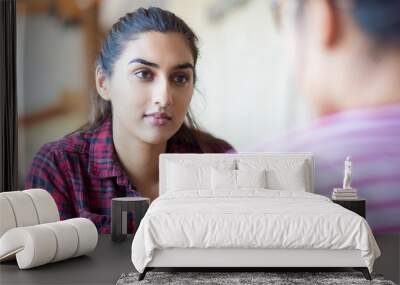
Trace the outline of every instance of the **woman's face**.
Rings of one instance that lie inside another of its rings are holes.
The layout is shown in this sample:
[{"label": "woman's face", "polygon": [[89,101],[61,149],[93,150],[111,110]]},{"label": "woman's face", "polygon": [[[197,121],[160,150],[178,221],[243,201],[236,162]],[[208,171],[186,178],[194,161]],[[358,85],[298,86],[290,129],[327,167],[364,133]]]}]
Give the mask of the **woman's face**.
[{"label": "woman's face", "polygon": [[153,144],[164,143],[176,133],[183,123],[192,97],[194,85],[194,61],[191,50],[183,36],[177,33],[144,32],[136,38],[127,42],[125,47],[119,59],[115,62],[111,78],[106,79],[107,83],[106,98],[111,101],[113,116],[113,128],[128,135],[127,139],[134,137],[146,143]]}]

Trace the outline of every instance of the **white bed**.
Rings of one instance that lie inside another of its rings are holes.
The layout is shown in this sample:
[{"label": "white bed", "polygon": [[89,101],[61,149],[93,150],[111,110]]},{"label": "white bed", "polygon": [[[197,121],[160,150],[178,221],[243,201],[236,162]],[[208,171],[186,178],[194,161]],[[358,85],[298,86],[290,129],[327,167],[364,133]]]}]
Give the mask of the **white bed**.
[{"label": "white bed", "polygon": [[311,154],[256,153],[254,154],[164,154],[160,156],[160,196],[151,204],[136,233],[132,245],[132,261],[135,267],[141,274],[140,279],[144,278],[146,271],[156,267],[235,267],[239,269],[246,267],[353,267],[361,270],[368,280],[372,271],[374,260],[381,254],[367,223],[362,217],[332,202],[327,198],[313,193],[314,171],[314,162]]}]

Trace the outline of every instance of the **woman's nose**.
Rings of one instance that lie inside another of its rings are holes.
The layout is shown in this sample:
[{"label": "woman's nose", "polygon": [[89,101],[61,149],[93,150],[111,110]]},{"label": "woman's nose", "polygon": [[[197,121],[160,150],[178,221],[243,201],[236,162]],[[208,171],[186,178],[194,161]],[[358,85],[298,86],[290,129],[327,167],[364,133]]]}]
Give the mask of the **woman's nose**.
[{"label": "woman's nose", "polygon": [[168,82],[160,82],[159,85],[154,91],[153,96],[153,103],[156,105],[160,107],[165,108],[172,104],[172,95],[171,93],[172,91]]}]

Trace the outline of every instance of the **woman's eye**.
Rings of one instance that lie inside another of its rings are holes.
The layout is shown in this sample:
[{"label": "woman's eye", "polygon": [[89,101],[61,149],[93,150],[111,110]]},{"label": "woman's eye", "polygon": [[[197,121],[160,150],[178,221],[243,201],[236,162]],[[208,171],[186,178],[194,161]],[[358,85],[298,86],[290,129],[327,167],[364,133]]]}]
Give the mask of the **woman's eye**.
[{"label": "woman's eye", "polygon": [[173,81],[178,84],[181,84],[182,85],[188,82],[190,78],[186,75],[178,75],[173,77]]},{"label": "woman's eye", "polygon": [[135,72],[134,71],[134,75],[138,77],[139,78],[146,80],[148,80],[152,79],[152,73],[150,71],[144,70],[140,70]]}]

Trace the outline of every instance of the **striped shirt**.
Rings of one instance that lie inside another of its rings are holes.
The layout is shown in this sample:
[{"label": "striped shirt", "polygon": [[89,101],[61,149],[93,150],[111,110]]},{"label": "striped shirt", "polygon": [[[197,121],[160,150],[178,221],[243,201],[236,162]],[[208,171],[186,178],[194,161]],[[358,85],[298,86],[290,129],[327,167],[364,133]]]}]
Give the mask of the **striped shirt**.
[{"label": "striped shirt", "polygon": [[289,133],[279,140],[262,145],[258,150],[269,151],[312,152],[314,156],[316,165],[316,177],[315,186],[316,192],[330,197],[334,187],[342,187],[344,171],[344,161],[346,156],[350,156],[352,161],[352,187],[358,189],[358,196],[367,200],[367,219],[375,233],[381,233],[400,232],[400,104],[393,104],[384,106],[346,111],[323,117],[312,124],[309,128],[295,131]]},{"label": "striped shirt", "polygon": [[[99,128],[85,132],[80,132],[67,136],[56,142],[45,144],[34,157],[31,168],[25,180],[25,189],[36,188],[41,188],[50,192],[58,207],[62,220],[77,217],[85,217],[93,221],[100,233],[110,233],[111,199],[115,197],[136,196],[140,195],[134,185],[130,182],[127,174],[117,159],[112,137],[112,124],[110,119],[104,122]],[[167,152],[174,153],[201,153],[205,150],[209,152],[226,152],[234,149],[229,144],[202,132],[201,141],[188,144],[171,143],[172,139],[167,143]],[[129,214],[128,219],[128,232],[133,233],[136,228],[134,214]]]}]

